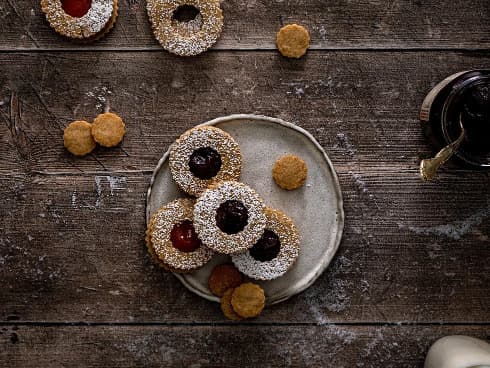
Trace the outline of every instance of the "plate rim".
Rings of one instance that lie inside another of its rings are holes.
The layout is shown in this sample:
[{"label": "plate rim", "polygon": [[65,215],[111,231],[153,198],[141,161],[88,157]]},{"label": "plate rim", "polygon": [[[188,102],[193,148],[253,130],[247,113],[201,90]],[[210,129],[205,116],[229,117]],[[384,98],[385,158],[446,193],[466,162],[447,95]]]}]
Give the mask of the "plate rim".
[{"label": "plate rim", "polygon": [[[337,201],[337,211],[336,215],[337,221],[337,231],[332,252],[332,258],[323,261],[320,268],[308,282],[295,289],[294,293],[290,295],[283,295],[273,300],[266,301],[266,305],[273,305],[284,301],[302,292],[311,286],[325,270],[331,262],[337,252],[341,242],[343,234],[345,220],[345,216],[343,204],[343,199],[338,176],[332,163],[326,152],[313,135],[303,128],[297,125],[279,118],[269,117],[264,115],[250,114],[233,114],[209,120],[193,127],[204,126],[213,126],[219,123],[235,120],[251,120],[272,122],[296,131],[302,134],[308,138],[322,155],[327,164],[333,179]],[[153,171],[146,197],[145,212],[146,227],[147,227],[150,215],[148,205],[155,179],[163,165],[168,160],[171,144],[167,150],[160,159]],[[183,274],[171,273],[190,291],[207,300],[217,302],[221,302],[218,297],[205,294],[194,288],[185,278]]]}]

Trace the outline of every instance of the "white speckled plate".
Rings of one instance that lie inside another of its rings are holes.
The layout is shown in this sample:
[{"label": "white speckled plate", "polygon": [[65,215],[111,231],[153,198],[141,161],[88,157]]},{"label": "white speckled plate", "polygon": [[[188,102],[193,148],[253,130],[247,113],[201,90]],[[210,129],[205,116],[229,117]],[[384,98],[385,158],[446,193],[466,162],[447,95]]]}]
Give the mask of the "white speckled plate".
[{"label": "white speckled plate", "polygon": [[[241,147],[243,158],[242,181],[258,191],[264,199],[267,205],[283,211],[291,217],[298,227],[301,235],[301,246],[299,258],[290,270],[282,277],[271,281],[257,282],[264,288],[268,305],[281,302],[306,289],[317,279],[330,263],[340,243],[343,229],[344,216],[341,191],[335,171],[328,157],[317,141],[305,130],[293,124],[278,119],[254,115],[232,115],[208,121],[202,125],[215,125],[231,134]],[[184,195],[172,180],[168,165],[168,150],[160,160],[154,172],[148,192],[146,214],[147,220],[162,205]],[[279,188],[273,181],[271,171],[276,159],[285,153],[292,153],[304,159],[308,167],[308,177],[305,186],[295,191],[286,191]],[[228,256],[218,255],[204,267],[194,273],[176,276],[188,289],[209,300],[219,302],[218,298],[211,294],[207,286],[208,277],[214,265],[229,261]]]}]

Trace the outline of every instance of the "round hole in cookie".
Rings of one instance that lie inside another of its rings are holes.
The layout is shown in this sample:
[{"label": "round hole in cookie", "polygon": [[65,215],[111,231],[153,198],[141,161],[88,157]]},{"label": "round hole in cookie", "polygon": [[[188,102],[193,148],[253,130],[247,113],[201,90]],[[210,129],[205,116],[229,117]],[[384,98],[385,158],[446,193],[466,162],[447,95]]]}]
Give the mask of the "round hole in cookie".
[{"label": "round hole in cookie", "polygon": [[246,206],[241,202],[236,200],[228,200],[220,204],[220,205],[216,211],[216,224],[220,230],[227,234],[235,234],[243,230],[248,223],[248,210]]},{"label": "round hole in cookie", "polygon": [[200,13],[199,9],[192,5],[186,4],[182,5],[181,5],[174,10],[172,17],[172,19],[178,22],[185,23],[192,21],[196,19]]},{"label": "round hole in cookie", "polygon": [[92,0],[61,0],[61,3],[63,11],[70,16],[78,18],[82,17],[87,14],[90,9],[92,5]]},{"label": "round hole in cookie", "polygon": [[192,252],[201,246],[201,241],[198,237],[195,231],[192,221],[188,220],[185,220],[181,222],[174,225],[171,231],[170,235],[170,239],[173,247],[183,252]]},{"label": "round hole in cookie", "polygon": [[249,251],[250,255],[256,260],[263,262],[270,261],[277,257],[279,253],[281,244],[278,235],[274,232],[266,228],[261,238],[257,242]]}]

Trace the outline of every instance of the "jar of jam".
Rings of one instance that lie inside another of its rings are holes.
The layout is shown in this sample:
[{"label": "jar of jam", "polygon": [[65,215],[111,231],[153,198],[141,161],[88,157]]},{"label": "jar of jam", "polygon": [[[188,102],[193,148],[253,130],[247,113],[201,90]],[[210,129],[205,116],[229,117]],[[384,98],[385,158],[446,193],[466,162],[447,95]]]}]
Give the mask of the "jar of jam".
[{"label": "jar of jam", "polygon": [[465,131],[464,139],[455,154],[462,162],[473,167],[490,168],[490,70],[472,70],[454,74],[442,81],[431,90],[424,100],[420,113],[420,119],[423,124],[424,133],[435,148],[439,149],[455,141],[461,135],[460,119]]}]

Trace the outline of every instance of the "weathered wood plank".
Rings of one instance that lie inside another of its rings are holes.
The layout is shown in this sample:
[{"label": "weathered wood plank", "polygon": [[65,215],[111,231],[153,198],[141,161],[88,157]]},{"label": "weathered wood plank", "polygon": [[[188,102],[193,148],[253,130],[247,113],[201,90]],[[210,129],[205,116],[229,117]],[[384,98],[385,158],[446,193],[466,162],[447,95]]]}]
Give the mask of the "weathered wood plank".
[{"label": "weathered wood plank", "polygon": [[[423,184],[414,171],[404,172],[359,167],[354,171],[342,168],[339,172],[344,195],[347,222],[344,237],[339,253],[330,267],[310,289],[287,302],[266,310],[258,321],[323,323],[330,322],[411,322],[488,322],[490,299],[489,237],[490,233],[490,197],[487,174],[475,173],[462,177],[454,175],[437,184]],[[126,174],[0,176],[0,205],[2,209],[0,243],[0,278],[4,284],[0,296],[0,319],[6,321],[14,319],[24,321],[92,321],[153,322],[224,321],[217,304],[205,301],[187,291],[174,277],[151,265],[143,243],[145,199],[150,174]]]},{"label": "weathered wood plank", "polygon": [[475,327],[445,326],[426,327],[418,326],[338,326],[334,325],[318,326],[172,326],[126,326],[68,327],[5,326],[0,332],[0,364],[11,367],[58,367],[62,366],[107,367],[249,367],[253,366],[270,367],[292,366],[297,367],[327,366],[338,367],[422,367],[428,349],[435,340],[449,334],[466,334],[486,339],[489,332],[488,326]]},{"label": "weathered wood plank", "polygon": [[[304,25],[311,31],[312,49],[333,49],[337,48],[370,49],[427,48],[485,49],[490,46],[490,12],[487,0],[423,1],[397,0],[393,1],[365,0],[361,1],[305,0],[272,1],[266,0],[227,0],[222,2],[225,19],[225,27],[221,38],[214,48],[219,49],[274,49],[275,34],[282,24],[296,22]],[[38,1],[26,0],[8,0],[0,5],[0,50],[65,49],[159,49],[159,44],[153,38],[145,10],[146,2],[141,0],[119,1],[120,13],[115,29],[107,38],[93,45],[76,45],[59,37],[49,26],[42,15]]]},{"label": "weathered wood plank", "polygon": [[[0,172],[9,174],[25,170],[47,173],[72,173],[110,171],[150,171],[171,142],[183,131],[200,122],[231,113],[255,113],[279,117],[299,124],[314,134],[337,165],[354,170],[359,165],[414,171],[420,159],[431,154],[417,118],[419,105],[430,88],[446,76],[459,70],[490,66],[490,54],[422,52],[397,53],[347,52],[311,53],[306,59],[298,61],[285,60],[273,52],[222,52],[206,54],[194,59],[180,59],[161,53],[54,53],[0,54],[3,73],[0,78],[0,138],[3,143],[0,147]],[[62,147],[62,130],[72,119],[92,119],[100,112],[109,107],[126,119],[128,133],[122,147],[108,150],[97,149],[94,154],[83,159],[72,158]]]}]

